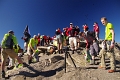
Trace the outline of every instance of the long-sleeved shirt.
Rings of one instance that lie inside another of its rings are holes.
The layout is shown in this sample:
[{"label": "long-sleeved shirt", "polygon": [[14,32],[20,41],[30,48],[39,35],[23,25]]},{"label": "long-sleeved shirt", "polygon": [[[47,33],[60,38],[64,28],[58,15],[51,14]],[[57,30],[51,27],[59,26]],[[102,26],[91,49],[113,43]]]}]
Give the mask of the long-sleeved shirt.
[{"label": "long-sleeved shirt", "polygon": [[99,27],[96,23],[96,26],[95,24],[93,29],[95,32],[99,32]]}]

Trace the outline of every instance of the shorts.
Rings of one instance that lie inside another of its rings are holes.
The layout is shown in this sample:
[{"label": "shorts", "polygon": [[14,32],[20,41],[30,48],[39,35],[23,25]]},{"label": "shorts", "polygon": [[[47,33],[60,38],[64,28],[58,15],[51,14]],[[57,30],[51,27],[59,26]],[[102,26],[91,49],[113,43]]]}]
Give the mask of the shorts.
[{"label": "shorts", "polygon": [[28,42],[24,42],[24,47],[27,47],[28,46]]},{"label": "shorts", "polygon": [[33,54],[33,50],[29,47],[27,49],[27,53],[28,55],[32,55]]},{"label": "shorts", "polygon": [[19,56],[15,53],[14,49],[7,49],[3,48],[5,49],[1,49],[1,54],[2,62],[5,61],[5,63],[8,57],[9,56],[14,59],[15,58],[16,58]]},{"label": "shorts", "polygon": [[62,39],[61,35],[58,35],[56,36],[57,40],[57,44],[62,43]]}]

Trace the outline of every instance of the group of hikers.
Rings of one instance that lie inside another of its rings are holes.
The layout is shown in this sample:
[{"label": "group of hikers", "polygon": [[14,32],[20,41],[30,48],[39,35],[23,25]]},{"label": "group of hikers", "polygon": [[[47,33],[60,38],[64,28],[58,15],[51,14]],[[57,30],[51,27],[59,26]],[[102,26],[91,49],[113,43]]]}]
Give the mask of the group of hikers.
[{"label": "group of hikers", "polygon": [[[116,70],[115,57],[114,52],[114,48],[115,38],[114,28],[112,24],[113,23],[109,23],[106,17],[102,17],[101,20],[102,24],[104,25],[106,29],[105,30],[105,40],[103,40],[102,45],[102,49],[100,49],[99,44],[99,27],[97,22],[95,22],[93,26],[94,26],[92,31],[90,31],[88,25],[86,24],[83,25],[83,32],[78,26],[74,26],[73,23],[70,23],[70,27],[63,28],[63,32],[62,30],[59,29],[61,28],[56,29],[55,34],[55,36],[53,37],[38,34],[39,35],[34,35],[32,38],[27,28],[24,32],[24,37],[20,38],[24,40],[24,52],[18,44],[16,36],[14,35],[14,31],[10,30],[11,31],[7,31],[9,32],[5,34],[1,43],[1,63],[2,77],[5,78],[5,70],[6,62],[9,56],[10,62],[8,63],[10,63],[8,68],[14,68],[14,67],[18,68],[22,66],[27,66],[27,64],[26,63],[22,61],[21,57],[22,56],[17,53],[23,53],[23,52],[27,54],[28,56],[28,64],[30,64],[33,62],[33,58],[34,60],[35,58],[37,63],[39,60],[38,56],[39,52],[37,48],[39,46],[47,46],[51,44],[53,44],[55,45],[52,45],[57,47],[57,52],[60,54],[64,53],[63,52],[62,47],[65,46],[69,45],[70,49],[74,55],[74,51],[78,50],[80,46],[80,42],[83,38],[86,43],[86,48],[85,46],[86,52],[87,57],[88,55],[92,56],[88,59],[90,59],[90,64],[95,64],[95,57],[99,57],[101,62],[98,68],[103,69],[101,68],[105,69],[107,68],[105,62],[105,57],[106,53],[109,57],[110,59],[110,63],[111,69],[107,71],[110,73],[117,71]],[[50,53],[53,53],[54,50],[55,52],[54,48],[50,48]],[[58,45],[54,44],[54,43],[56,40],[57,44]]]}]

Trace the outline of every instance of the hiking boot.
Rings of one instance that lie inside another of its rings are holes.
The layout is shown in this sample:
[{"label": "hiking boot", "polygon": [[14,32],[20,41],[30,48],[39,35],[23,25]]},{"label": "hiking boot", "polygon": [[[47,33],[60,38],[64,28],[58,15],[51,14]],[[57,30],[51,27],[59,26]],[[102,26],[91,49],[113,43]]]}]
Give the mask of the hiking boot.
[{"label": "hiking boot", "polygon": [[28,64],[31,64],[32,63],[32,59],[31,58],[28,62]]},{"label": "hiking boot", "polygon": [[74,50],[72,50],[72,54],[74,54]]},{"label": "hiking boot", "polygon": [[102,69],[106,70],[106,67],[99,66],[98,69]]},{"label": "hiking boot", "polygon": [[7,67],[8,70],[10,70],[14,68],[14,66],[11,66]]},{"label": "hiking boot", "polygon": [[2,73],[2,78],[5,78],[5,71],[2,71],[1,75]]},{"label": "hiking boot", "polygon": [[108,73],[112,73],[116,71],[114,70],[108,70]]}]

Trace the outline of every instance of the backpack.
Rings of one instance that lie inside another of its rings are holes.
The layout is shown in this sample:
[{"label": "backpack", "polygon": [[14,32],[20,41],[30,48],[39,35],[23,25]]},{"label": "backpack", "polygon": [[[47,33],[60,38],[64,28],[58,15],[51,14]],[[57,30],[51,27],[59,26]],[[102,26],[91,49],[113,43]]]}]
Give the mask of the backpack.
[{"label": "backpack", "polygon": [[5,46],[10,49],[14,49],[13,48],[14,43],[12,38],[13,36],[12,35],[8,35],[7,38],[7,40],[5,42]]},{"label": "backpack", "polygon": [[76,29],[75,27],[72,27],[72,31],[71,29],[70,34],[72,36],[74,36]]},{"label": "backpack", "polygon": [[24,33],[25,37],[25,42],[28,42],[31,37],[31,35],[27,32]]},{"label": "backpack", "polygon": [[56,30],[55,34],[58,35],[61,33],[57,31]]}]

